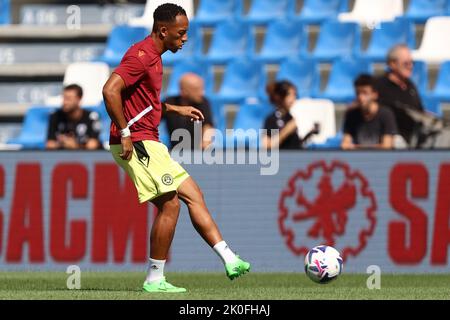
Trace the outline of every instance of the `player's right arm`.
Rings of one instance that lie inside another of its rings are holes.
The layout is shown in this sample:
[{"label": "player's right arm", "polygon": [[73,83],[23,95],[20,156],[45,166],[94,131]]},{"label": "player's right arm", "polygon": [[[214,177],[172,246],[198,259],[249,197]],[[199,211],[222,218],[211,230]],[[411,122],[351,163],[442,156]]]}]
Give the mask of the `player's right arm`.
[{"label": "player's right arm", "polygon": [[[103,95],[107,111],[111,119],[118,128],[122,130],[127,128],[127,122],[123,113],[122,99],[121,94],[126,87],[125,83],[121,77],[117,73],[112,73],[112,74],[106,83],[103,88]],[[127,160],[131,159],[133,148],[132,140],[130,136],[126,137],[121,138],[122,151],[120,155],[121,159]]]}]

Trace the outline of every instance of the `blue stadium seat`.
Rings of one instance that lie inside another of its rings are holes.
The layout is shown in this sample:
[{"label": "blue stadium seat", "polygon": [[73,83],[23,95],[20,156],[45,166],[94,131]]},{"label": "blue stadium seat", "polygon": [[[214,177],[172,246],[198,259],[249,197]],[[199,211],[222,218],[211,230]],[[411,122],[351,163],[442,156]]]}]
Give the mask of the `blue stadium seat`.
[{"label": "blue stadium seat", "polygon": [[267,63],[278,63],[283,59],[290,56],[295,56],[299,55],[300,51],[306,51],[308,44],[308,38],[305,26],[301,22],[285,19],[283,20],[275,20],[269,23],[266,33],[262,48],[260,53],[253,56],[258,60]]},{"label": "blue stadium seat", "polygon": [[220,89],[215,98],[220,98],[223,102],[232,103],[241,103],[246,99],[257,98],[263,94],[265,89],[266,79],[265,71],[263,67],[260,63],[243,58],[241,59],[236,59],[229,63],[226,67],[222,84]]},{"label": "blue stadium seat", "polygon": [[325,143],[322,144],[318,143],[313,143],[309,144],[307,148],[310,149],[314,150],[321,149],[340,149],[343,137],[343,133],[339,133],[334,137],[328,138]]},{"label": "blue stadium seat", "polygon": [[318,74],[319,70],[314,62],[306,59],[292,58],[284,61],[281,65],[275,80],[287,80],[291,82],[295,85],[297,89],[298,98],[311,97],[312,91],[318,78]]},{"label": "blue stadium seat", "polygon": [[442,117],[443,115],[441,103],[439,99],[434,97],[426,96],[421,96],[423,107],[424,105],[425,110],[439,117]]},{"label": "blue stadium seat", "polygon": [[104,62],[113,67],[119,64],[123,56],[129,48],[133,44],[142,40],[148,35],[149,35],[149,31],[145,28],[139,27],[131,27],[127,25],[121,25],[113,28],[110,34],[109,34],[105,50],[102,56],[97,60]]},{"label": "blue stadium seat", "polygon": [[448,0],[410,0],[410,3],[406,11],[404,16],[412,21],[416,23],[425,23],[428,18],[435,16],[440,16],[445,15],[446,7]]},{"label": "blue stadium seat", "polygon": [[188,41],[182,46],[184,47],[175,54],[170,51],[166,51],[162,56],[162,60],[164,65],[172,65],[187,58],[191,58],[193,57],[200,56],[202,52],[203,46],[203,42],[202,31],[199,25],[193,21],[190,24],[188,32]]},{"label": "blue stadium seat", "polygon": [[322,98],[329,99],[337,103],[349,103],[355,98],[353,82],[361,73],[370,73],[369,63],[355,59],[340,59],[333,63],[327,86],[322,93],[320,90],[318,81],[314,93],[314,98]]},{"label": "blue stadium seat", "polygon": [[442,102],[450,102],[450,61],[448,61],[441,64],[437,80],[435,85],[433,89],[430,93],[430,96],[438,99]]},{"label": "blue stadium seat", "polygon": [[330,62],[337,58],[350,57],[361,50],[361,33],[359,25],[355,23],[341,23],[338,21],[334,20],[325,22],[322,24],[316,47],[312,52],[304,54],[309,57],[313,57],[319,61],[324,62]]},{"label": "blue stadium seat", "polygon": [[3,24],[10,24],[11,20],[10,13],[10,0],[0,0],[0,25]]},{"label": "blue stadium seat", "polygon": [[220,139],[220,136],[215,136],[213,142],[214,145],[219,149],[223,147],[226,142],[225,136],[227,125],[227,116],[226,103],[222,99],[212,96],[207,96],[210,103],[211,111],[213,122],[214,128],[219,131],[222,135],[222,139]]},{"label": "blue stadium seat", "polygon": [[250,130],[254,130],[255,135],[251,133],[247,135],[243,132],[235,132],[233,136],[235,142],[238,148],[259,148],[259,129],[262,129],[264,124],[265,118],[275,110],[269,105],[263,104],[241,104],[233,126],[235,130],[240,129],[244,131]]},{"label": "blue stadium seat", "polygon": [[265,24],[275,19],[282,19],[294,14],[295,10],[295,0],[253,0],[249,11],[247,15],[243,17],[247,22],[254,24]]},{"label": "blue stadium seat", "polygon": [[295,17],[308,24],[318,24],[323,22],[327,20],[336,19],[339,13],[348,11],[348,0],[305,0],[303,7],[299,15]]},{"label": "blue stadium seat", "polygon": [[427,64],[423,61],[415,61],[413,70],[412,79],[411,79],[418,89],[420,93],[424,93],[428,91],[428,71]]},{"label": "blue stadium seat", "polygon": [[45,149],[45,144],[46,144],[50,114],[56,110],[56,108],[45,107],[37,106],[32,107],[26,112],[25,117],[20,135],[16,138],[8,140],[8,144],[18,144],[22,145],[23,149]]},{"label": "blue stadium seat", "polygon": [[208,62],[220,64],[224,64],[234,58],[247,55],[254,46],[253,43],[253,38],[251,35],[250,27],[246,23],[240,22],[237,20],[228,20],[219,24],[218,24],[211,41],[211,45],[206,55],[201,57]]},{"label": "blue stadium seat", "polygon": [[240,17],[242,14],[243,8],[241,0],[201,0],[195,17],[195,22],[200,25],[205,26],[213,26],[219,23],[223,22],[231,17]]},{"label": "blue stadium seat", "polygon": [[[202,77],[205,82],[205,86],[211,85],[210,77],[208,73],[208,67],[196,60],[192,59],[184,59],[176,63],[173,68],[170,77],[166,93],[165,94],[166,97],[179,95],[179,81],[182,76],[186,73],[193,73],[197,74]],[[212,88],[205,88],[207,92]]]},{"label": "blue stadium seat", "polygon": [[224,102],[220,99],[208,96],[208,99],[210,103],[211,110],[214,126],[217,129],[223,132],[225,132],[226,126],[226,112]]},{"label": "blue stadium seat", "polygon": [[414,25],[407,20],[408,19],[399,18],[392,22],[384,22],[378,27],[373,30],[369,45],[366,51],[360,53],[360,56],[365,58],[372,62],[380,62],[385,61],[388,50],[397,44],[402,43],[407,44],[409,48],[414,49],[415,47],[415,34]]},{"label": "blue stadium seat", "polygon": [[267,116],[268,116],[275,111],[273,107],[267,104],[256,104],[246,103],[240,105],[234,123],[233,128],[246,130],[251,129],[258,130],[263,128],[264,122]]},{"label": "blue stadium seat", "polygon": [[167,146],[169,149],[171,146],[170,136],[169,134],[166,121],[163,119],[162,119],[158,128],[159,132],[159,138],[160,142]]}]

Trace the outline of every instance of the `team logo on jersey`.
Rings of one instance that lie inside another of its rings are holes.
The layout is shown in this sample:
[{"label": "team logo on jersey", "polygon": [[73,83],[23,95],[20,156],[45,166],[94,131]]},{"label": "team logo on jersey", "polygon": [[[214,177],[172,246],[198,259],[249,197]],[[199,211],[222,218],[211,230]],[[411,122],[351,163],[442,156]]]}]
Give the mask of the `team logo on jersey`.
[{"label": "team logo on jersey", "polygon": [[173,184],[173,177],[169,174],[164,174],[161,179],[163,183],[163,184],[168,185],[168,186]]}]

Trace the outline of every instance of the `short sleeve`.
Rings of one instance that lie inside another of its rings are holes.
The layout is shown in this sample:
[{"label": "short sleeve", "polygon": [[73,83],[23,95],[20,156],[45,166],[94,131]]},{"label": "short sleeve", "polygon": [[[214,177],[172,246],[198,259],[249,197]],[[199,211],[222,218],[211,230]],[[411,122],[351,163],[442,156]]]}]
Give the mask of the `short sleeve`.
[{"label": "short sleeve", "polygon": [[57,117],[56,113],[53,113],[50,117],[49,122],[47,136],[47,140],[56,140],[57,121]]},{"label": "short sleeve", "polygon": [[118,67],[113,72],[117,74],[122,78],[125,83],[126,87],[132,86],[140,80],[144,75],[146,70],[144,65],[138,58],[131,55],[126,55],[123,59]]}]

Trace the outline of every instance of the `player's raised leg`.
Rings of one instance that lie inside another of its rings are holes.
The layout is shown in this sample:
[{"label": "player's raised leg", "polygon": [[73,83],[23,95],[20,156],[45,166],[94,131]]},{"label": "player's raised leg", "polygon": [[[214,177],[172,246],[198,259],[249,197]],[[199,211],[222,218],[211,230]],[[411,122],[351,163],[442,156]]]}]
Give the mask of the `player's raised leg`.
[{"label": "player's raised leg", "polygon": [[250,264],[241,259],[231,250],[223,239],[221,234],[206,205],[202,191],[192,177],[189,177],[181,184],[177,191],[180,199],[187,205],[192,223],[197,231],[208,244],[210,245],[223,261],[227,275],[231,280],[245,273],[250,271]]},{"label": "player's raised leg", "polygon": [[158,208],[158,214],[155,219],[152,226],[150,241],[150,256],[149,267],[147,277],[144,283],[143,289],[148,292],[172,292],[177,293],[186,291],[186,289],[176,287],[167,282],[164,276],[164,267],[171,244],[174,236],[176,225],[178,220],[180,205],[176,192],[169,192],[158,197],[151,202]]}]

